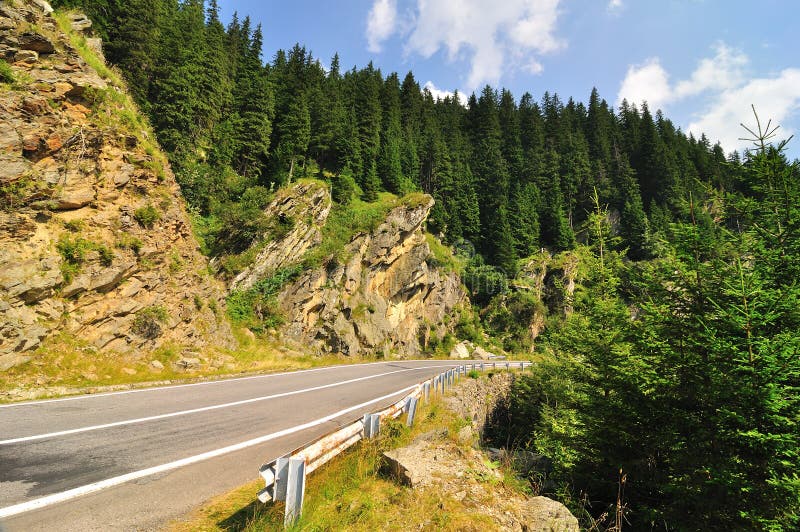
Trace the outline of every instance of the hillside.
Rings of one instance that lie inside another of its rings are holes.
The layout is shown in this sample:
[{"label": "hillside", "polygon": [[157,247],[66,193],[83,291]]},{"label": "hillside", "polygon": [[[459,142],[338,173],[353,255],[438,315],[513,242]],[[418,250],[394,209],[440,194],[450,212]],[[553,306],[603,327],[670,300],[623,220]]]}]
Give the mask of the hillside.
[{"label": "hillside", "polygon": [[140,116],[117,73],[109,71],[80,31],[92,24],[84,19],[49,15],[33,1],[0,6],[0,19],[5,29],[0,36],[3,57],[11,60],[10,77],[0,85],[0,150],[0,367],[3,371],[29,360],[32,351],[55,336],[68,343],[72,337],[87,349],[124,353],[150,351],[166,344],[199,349],[209,345],[229,347],[233,341],[224,314],[224,290],[208,273],[208,260],[199,253],[178,185],[148,126]]}]

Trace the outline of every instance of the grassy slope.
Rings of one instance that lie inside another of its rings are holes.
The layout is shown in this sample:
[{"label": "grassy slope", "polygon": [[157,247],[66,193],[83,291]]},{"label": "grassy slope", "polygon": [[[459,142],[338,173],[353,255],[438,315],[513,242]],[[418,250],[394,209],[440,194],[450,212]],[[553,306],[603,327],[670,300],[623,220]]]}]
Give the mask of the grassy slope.
[{"label": "grassy slope", "polygon": [[[416,490],[400,485],[380,472],[381,452],[406,445],[418,435],[434,430],[448,429],[448,434],[455,435],[467,422],[446,409],[437,397],[418,408],[416,425],[410,430],[405,427],[404,417],[384,424],[378,440],[360,442],[310,476],[307,485],[302,519],[293,530],[344,530],[363,531],[388,530],[489,530],[497,527],[494,522],[475,508],[468,508],[461,502],[434,489]],[[283,521],[283,503],[263,505],[255,497],[256,492],[263,487],[263,481],[256,481],[216,498],[197,510],[184,521],[172,523],[169,528],[174,532],[203,531],[255,531],[280,529]],[[509,471],[503,470],[503,481],[481,478],[476,481],[486,484],[484,505],[492,505],[507,495],[525,493],[525,484],[514,477]],[[468,443],[459,443],[455,437],[448,437],[453,452],[466,447]]]}]

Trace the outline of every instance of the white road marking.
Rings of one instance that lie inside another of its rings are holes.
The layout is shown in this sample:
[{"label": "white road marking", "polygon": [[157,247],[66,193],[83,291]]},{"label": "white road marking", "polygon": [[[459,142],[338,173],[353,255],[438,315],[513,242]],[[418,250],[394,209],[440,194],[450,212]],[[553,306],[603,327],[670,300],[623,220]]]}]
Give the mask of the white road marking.
[{"label": "white road marking", "polygon": [[[371,362],[373,363],[353,364],[344,364],[303,370],[299,370],[244,377],[230,378],[225,378],[217,380],[194,383],[143,388],[113,392],[80,395],[62,398],[4,404],[0,404],[0,409],[27,406],[34,406],[51,403],[90,399],[119,395],[123,395],[148,392],[155,392],[180,388],[222,384],[239,381],[268,378],[305,373],[383,364],[391,364],[394,362]],[[428,362],[424,360],[405,360],[397,362],[411,363]]]},{"label": "white road marking", "polygon": [[383,396],[337,412],[310,422],[286,429],[264,436],[168,463],[129,473],[69,490],[0,509],[0,518],[5,518],[65,501],[141,478],[168,471],[240,450],[317,426],[337,418],[341,416],[416,388],[419,384],[415,384]]},{"label": "white road marking", "polygon": [[232,402],[187,410],[127,420],[48,433],[4,440],[0,440],[0,445],[8,445],[45,439],[104,429],[158,420],[185,415],[237,406],[320,390],[405,372],[418,371],[442,367],[450,367],[450,365],[439,365],[402,369],[363,377],[297,390]]}]

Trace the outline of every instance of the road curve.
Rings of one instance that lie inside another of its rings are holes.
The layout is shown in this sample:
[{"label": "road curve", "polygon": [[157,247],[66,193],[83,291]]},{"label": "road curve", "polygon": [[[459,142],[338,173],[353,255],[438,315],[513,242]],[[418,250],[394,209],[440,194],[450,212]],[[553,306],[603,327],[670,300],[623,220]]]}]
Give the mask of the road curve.
[{"label": "road curve", "polygon": [[0,529],[9,532],[43,530],[153,530],[182,515],[207,499],[257,478],[259,466],[369,412],[376,411],[396,401],[414,385],[461,363],[429,359],[327,367],[295,372],[65,398],[0,406]]}]

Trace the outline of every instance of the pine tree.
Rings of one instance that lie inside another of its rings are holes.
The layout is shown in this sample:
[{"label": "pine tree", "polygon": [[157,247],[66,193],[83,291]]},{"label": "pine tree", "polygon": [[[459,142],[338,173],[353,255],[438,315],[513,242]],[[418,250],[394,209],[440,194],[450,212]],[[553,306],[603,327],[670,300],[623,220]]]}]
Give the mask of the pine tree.
[{"label": "pine tree", "polygon": [[273,99],[271,88],[261,58],[263,39],[260,24],[250,37],[249,33],[250,19],[245,19],[242,28],[242,34],[247,37],[247,45],[237,70],[237,74],[234,92],[234,103],[238,116],[236,136],[237,152],[235,160],[235,168],[242,176],[260,176],[263,170],[270,145],[270,136],[272,131]]},{"label": "pine tree", "polygon": [[381,93],[382,121],[380,154],[378,164],[378,170],[385,189],[393,193],[402,194],[410,188],[403,174],[401,162],[401,141],[400,84],[397,75],[393,72],[384,83]]},{"label": "pine tree", "polygon": [[478,186],[481,209],[481,231],[482,237],[481,248],[486,254],[490,263],[498,266],[509,276],[515,275],[517,267],[516,263],[517,257],[511,232],[508,209],[509,179],[507,165],[502,156],[501,137],[497,96],[493,89],[488,86],[483,90],[479,100],[472,99],[474,106],[470,108],[470,122],[473,127],[471,133],[475,156],[472,161],[472,166]]}]

